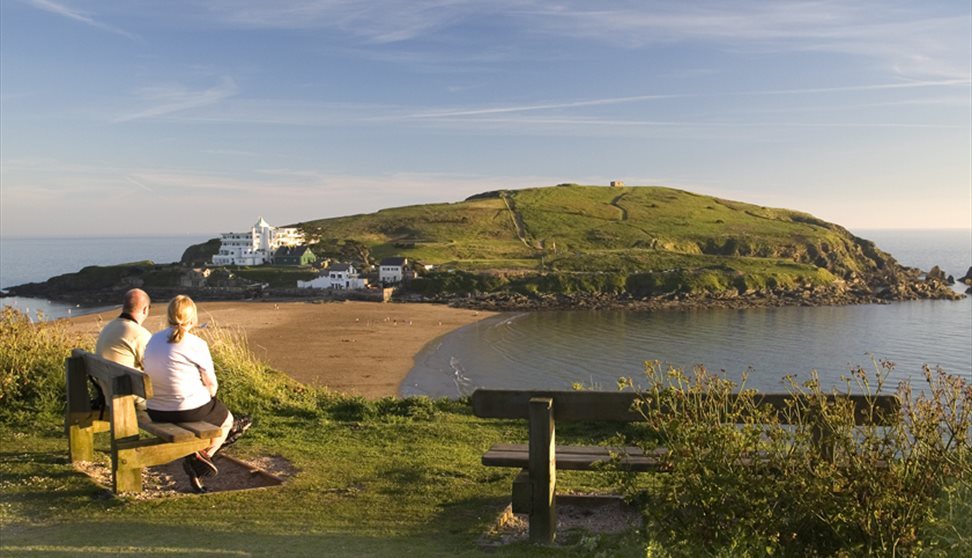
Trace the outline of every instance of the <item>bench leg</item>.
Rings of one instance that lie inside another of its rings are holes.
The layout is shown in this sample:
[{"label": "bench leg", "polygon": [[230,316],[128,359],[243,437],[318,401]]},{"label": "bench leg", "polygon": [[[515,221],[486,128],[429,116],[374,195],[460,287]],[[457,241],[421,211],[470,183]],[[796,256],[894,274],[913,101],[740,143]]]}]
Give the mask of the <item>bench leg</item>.
[{"label": "bench leg", "polygon": [[532,512],[533,494],[532,486],[528,469],[522,469],[513,482],[511,508],[513,513],[520,513],[529,514]]},{"label": "bench leg", "polygon": [[70,462],[75,463],[81,461],[94,461],[93,442],[93,428],[89,427],[85,428],[77,425],[68,425],[68,441]]},{"label": "bench leg", "polygon": [[65,424],[68,441],[69,458],[72,463],[80,461],[93,461],[93,430],[91,417],[92,413],[87,388],[87,375],[83,359],[72,357],[66,360],[66,403]]},{"label": "bench leg", "polygon": [[[140,492],[142,488],[142,466],[133,466],[120,456],[120,445],[138,440],[139,431],[133,395],[113,396],[110,407],[111,419],[111,449],[113,480],[113,488],[115,493],[130,492]],[[113,391],[117,393],[130,393],[130,389],[120,389],[125,386],[115,385]],[[115,384],[120,384],[123,378],[115,378]]]},{"label": "bench leg", "polygon": [[142,468],[126,468],[118,463],[117,453],[113,454],[112,465],[113,491],[117,494],[128,492],[142,492]]},{"label": "bench leg", "polygon": [[553,410],[553,400],[549,398],[531,398],[529,405],[529,477],[532,488],[532,502],[529,523],[530,542],[545,544],[553,543],[555,536],[557,519],[555,504],[556,467],[555,446],[555,426]]},{"label": "bench leg", "polygon": [[96,412],[89,412],[81,413],[68,413],[66,424],[66,429],[68,440],[69,459],[73,463],[80,461],[94,461],[94,434],[109,431],[110,427],[109,422],[98,420],[100,414]]}]

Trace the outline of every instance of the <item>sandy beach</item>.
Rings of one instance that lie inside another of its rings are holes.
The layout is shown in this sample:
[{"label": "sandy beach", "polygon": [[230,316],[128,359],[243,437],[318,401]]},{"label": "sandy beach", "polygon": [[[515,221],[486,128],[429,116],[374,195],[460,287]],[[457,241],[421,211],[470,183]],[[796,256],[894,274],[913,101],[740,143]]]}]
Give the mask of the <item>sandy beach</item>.
[{"label": "sandy beach", "polygon": [[[397,395],[399,386],[413,366],[415,356],[429,342],[464,325],[495,315],[490,312],[454,308],[430,304],[387,304],[355,301],[326,303],[262,302],[202,302],[198,304],[201,322],[244,331],[255,354],[273,367],[307,384],[328,387],[334,390],[374,398]],[[116,317],[119,310],[70,318],[67,322],[78,334],[95,336],[103,323]],[[155,301],[149,318],[144,325],[153,333],[165,327],[165,301]]]}]

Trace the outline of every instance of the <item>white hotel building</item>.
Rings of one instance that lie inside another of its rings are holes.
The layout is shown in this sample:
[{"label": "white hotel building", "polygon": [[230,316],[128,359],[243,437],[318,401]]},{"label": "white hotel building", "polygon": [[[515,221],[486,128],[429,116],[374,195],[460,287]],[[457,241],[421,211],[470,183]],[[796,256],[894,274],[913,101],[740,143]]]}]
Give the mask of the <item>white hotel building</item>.
[{"label": "white hotel building", "polygon": [[297,228],[272,227],[261,217],[257,223],[248,232],[240,233],[221,233],[221,244],[218,254],[214,255],[212,261],[213,265],[239,265],[252,266],[271,262],[272,257],[277,248],[284,246],[298,246],[304,241],[303,235]]}]

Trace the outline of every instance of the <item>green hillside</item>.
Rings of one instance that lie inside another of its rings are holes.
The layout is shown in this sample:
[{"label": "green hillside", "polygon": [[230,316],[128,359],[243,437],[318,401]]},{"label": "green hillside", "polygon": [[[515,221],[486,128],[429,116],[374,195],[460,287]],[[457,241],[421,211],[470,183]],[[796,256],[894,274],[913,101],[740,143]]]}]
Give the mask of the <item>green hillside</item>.
[{"label": "green hillside", "polygon": [[713,275],[704,291],[735,287],[741,290],[766,286],[766,277],[777,277],[779,286],[832,284],[837,278],[853,282],[897,269],[895,261],[867,241],[855,237],[843,228],[801,212],[764,207],[660,187],[612,187],[563,185],[554,187],[487,192],[461,202],[391,208],[371,214],[319,220],[301,224],[318,253],[349,256],[349,250],[367,254],[372,261],[395,254],[450,270],[513,275],[526,272],[559,273],[622,273],[630,286],[630,274],[678,272],[683,281],[686,273]]}]

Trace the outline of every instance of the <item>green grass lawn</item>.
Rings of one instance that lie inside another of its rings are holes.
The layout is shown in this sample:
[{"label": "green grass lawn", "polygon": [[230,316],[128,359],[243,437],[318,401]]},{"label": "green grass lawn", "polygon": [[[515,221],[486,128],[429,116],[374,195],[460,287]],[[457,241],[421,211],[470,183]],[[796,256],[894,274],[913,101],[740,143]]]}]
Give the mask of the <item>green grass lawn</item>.
[{"label": "green grass lawn", "polygon": [[[388,417],[348,423],[319,417],[261,415],[255,428],[230,452],[239,457],[282,456],[300,471],[280,487],[202,495],[189,494],[151,500],[111,496],[68,463],[64,433],[54,417],[46,417],[32,428],[5,427],[0,435],[2,489],[0,503],[3,539],[0,554],[7,556],[141,555],[146,556],[478,556],[487,553],[478,543],[508,501],[514,470],[483,467],[478,461],[491,443],[524,438],[525,424],[475,419],[460,403],[439,402],[439,411],[429,420]],[[516,544],[488,551],[495,556],[587,556],[593,547],[612,556],[636,556],[642,551],[638,534],[586,538],[584,543],[548,549]],[[562,488],[605,488],[605,475],[563,475]],[[108,444],[105,434],[95,441],[104,449]],[[565,533],[560,537],[577,542],[579,536]]]}]

